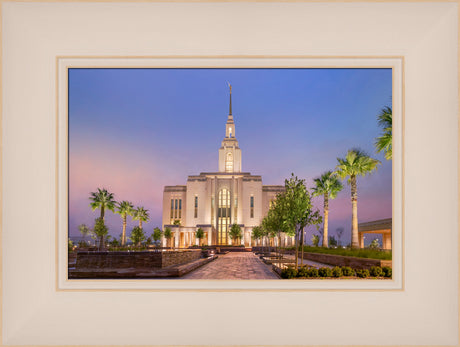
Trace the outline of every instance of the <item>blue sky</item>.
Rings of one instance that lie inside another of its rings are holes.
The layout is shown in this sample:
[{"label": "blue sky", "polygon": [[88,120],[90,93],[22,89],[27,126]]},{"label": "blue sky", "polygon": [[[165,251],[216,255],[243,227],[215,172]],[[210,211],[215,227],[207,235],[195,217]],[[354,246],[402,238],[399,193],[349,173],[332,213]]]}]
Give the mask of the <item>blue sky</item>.
[{"label": "blue sky", "polygon": [[[89,209],[89,193],[99,187],[105,187],[114,193],[117,200],[130,200],[137,206],[143,206],[150,211],[151,220],[144,228],[149,236],[155,226],[161,226],[162,197],[164,185],[185,184],[188,175],[217,170],[218,149],[225,133],[229,99],[227,81],[233,85],[233,112],[236,126],[236,136],[242,150],[243,171],[262,175],[264,184],[282,184],[292,172],[306,180],[308,186],[312,187],[312,180],[323,172],[335,168],[337,157],[343,157],[350,148],[359,147],[382,162],[376,173],[358,180],[358,214],[360,222],[391,217],[391,161],[386,161],[382,154],[375,154],[374,142],[380,131],[375,118],[383,106],[391,106],[392,86],[392,69],[69,69],[69,155],[70,181],[69,210],[70,236],[78,235],[78,224],[92,225],[99,212]],[[330,235],[334,235],[336,227],[346,228],[342,240],[348,242],[351,222],[350,187],[345,184],[345,188],[330,205]],[[110,234],[117,236],[121,233],[121,218],[108,212],[107,219]],[[315,198],[315,203],[322,212],[322,198]],[[130,221],[128,232],[136,223]]]}]

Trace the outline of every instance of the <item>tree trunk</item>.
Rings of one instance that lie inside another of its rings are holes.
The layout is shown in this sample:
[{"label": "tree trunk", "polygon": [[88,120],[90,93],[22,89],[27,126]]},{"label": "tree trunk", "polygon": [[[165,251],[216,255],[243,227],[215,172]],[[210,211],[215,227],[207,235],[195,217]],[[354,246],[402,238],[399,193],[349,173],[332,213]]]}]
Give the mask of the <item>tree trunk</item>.
[{"label": "tree trunk", "polygon": [[350,177],[351,185],[351,191],[352,213],[352,228],[351,247],[354,248],[359,248],[358,231],[358,226],[357,205],[357,187],[356,176],[352,176]]},{"label": "tree trunk", "polygon": [[[101,207],[101,217],[105,224],[105,207],[103,204]],[[100,238],[99,250],[100,252],[103,248],[104,240],[104,235],[101,235]]]},{"label": "tree trunk", "polygon": [[127,217],[125,214],[123,217],[123,225],[122,236],[121,245],[124,246],[126,241],[126,231],[127,221]]},{"label": "tree trunk", "polygon": [[328,247],[328,216],[329,210],[328,197],[328,193],[327,191],[324,195],[324,222],[323,235],[323,239],[322,246],[324,247]]},{"label": "tree trunk", "polygon": [[298,234],[296,234],[295,237],[295,268],[297,271],[298,267]]},{"label": "tree trunk", "polygon": [[303,267],[304,251],[304,228],[302,229],[301,242],[301,264]]},{"label": "tree trunk", "polygon": [[143,229],[142,228],[142,221],[143,220],[139,219],[139,228]]}]

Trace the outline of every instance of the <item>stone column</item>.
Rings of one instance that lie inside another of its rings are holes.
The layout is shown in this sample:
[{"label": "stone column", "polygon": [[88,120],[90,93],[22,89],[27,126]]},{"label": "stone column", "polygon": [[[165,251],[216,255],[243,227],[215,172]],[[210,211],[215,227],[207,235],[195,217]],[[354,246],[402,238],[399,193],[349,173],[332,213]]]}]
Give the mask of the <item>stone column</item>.
[{"label": "stone column", "polygon": [[178,227],[175,232],[175,247],[178,248],[180,247],[180,232]]},{"label": "stone column", "polygon": [[360,248],[364,248],[364,240],[363,233],[358,233],[359,245]]},{"label": "stone column", "polygon": [[391,234],[383,233],[382,236],[382,245],[383,249],[388,250],[392,248],[391,241]]}]

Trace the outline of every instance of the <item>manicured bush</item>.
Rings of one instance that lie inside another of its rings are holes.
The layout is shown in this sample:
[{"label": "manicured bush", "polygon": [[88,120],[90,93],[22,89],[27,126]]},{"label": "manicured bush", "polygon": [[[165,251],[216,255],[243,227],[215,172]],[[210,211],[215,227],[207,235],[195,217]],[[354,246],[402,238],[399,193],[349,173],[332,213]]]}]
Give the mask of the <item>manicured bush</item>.
[{"label": "manicured bush", "polygon": [[339,267],[337,266],[332,269],[332,276],[337,278],[342,276],[342,269]]},{"label": "manicured bush", "polygon": [[381,267],[376,266],[372,266],[370,270],[370,276],[375,277],[379,277],[383,275],[383,272]]},{"label": "manicured bush", "polygon": [[387,278],[391,278],[392,276],[392,268],[387,266],[386,266],[382,268],[383,274],[383,276]]},{"label": "manicured bush", "polygon": [[345,266],[341,268],[343,276],[353,276],[355,275],[355,271],[350,267]]},{"label": "manicured bush", "polygon": [[332,277],[332,269],[325,267],[323,267],[318,270],[320,278],[321,277]]},{"label": "manicured bush", "polygon": [[310,269],[306,266],[303,266],[298,269],[297,277],[309,277],[308,273],[308,269]]},{"label": "manicured bush", "polygon": [[359,269],[361,270],[356,270],[356,273],[357,277],[364,278],[366,278],[370,276],[369,270],[365,269]]},{"label": "manicured bush", "polygon": [[291,267],[287,267],[281,271],[281,277],[284,279],[288,279],[295,278],[297,275],[297,271],[295,268]]},{"label": "manicured bush", "polygon": [[308,271],[308,277],[315,278],[319,276],[319,274],[318,269],[314,268],[310,268]]}]

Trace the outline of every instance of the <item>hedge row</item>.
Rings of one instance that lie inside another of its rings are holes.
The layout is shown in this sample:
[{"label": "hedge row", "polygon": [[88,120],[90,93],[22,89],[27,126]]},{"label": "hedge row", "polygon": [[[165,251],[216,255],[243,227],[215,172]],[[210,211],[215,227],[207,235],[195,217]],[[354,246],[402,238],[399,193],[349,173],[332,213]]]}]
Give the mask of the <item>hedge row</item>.
[{"label": "hedge row", "polygon": [[338,267],[330,268],[324,267],[317,269],[313,267],[306,266],[302,266],[297,270],[293,267],[287,267],[281,271],[281,277],[285,279],[300,278],[316,278],[321,277],[326,278],[330,278],[349,277],[356,276],[360,278],[379,277],[392,278],[392,267],[381,267],[373,266],[370,270],[364,269],[353,269],[349,267]]}]

